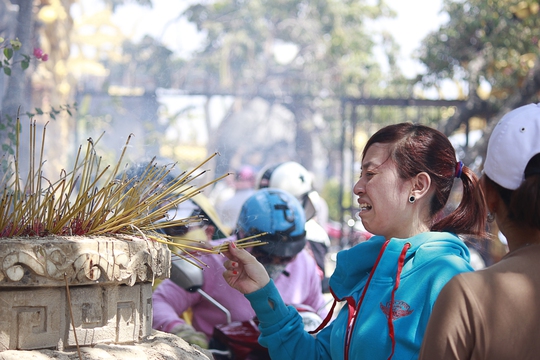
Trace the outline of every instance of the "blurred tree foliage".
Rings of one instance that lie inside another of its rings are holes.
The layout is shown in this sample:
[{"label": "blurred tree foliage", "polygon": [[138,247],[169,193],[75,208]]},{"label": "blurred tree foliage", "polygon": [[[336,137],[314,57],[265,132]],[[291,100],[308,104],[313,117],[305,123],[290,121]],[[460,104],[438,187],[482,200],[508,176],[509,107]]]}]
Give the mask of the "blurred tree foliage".
[{"label": "blurred tree foliage", "polygon": [[[327,201],[329,212],[329,218],[333,220],[339,220],[342,216],[341,212],[340,207],[348,208],[352,206],[352,193],[351,191],[352,189],[341,189],[341,184],[335,179],[331,179],[325,183],[324,187],[321,192],[321,196]],[[343,201],[341,207],[339,203],[340,193],[343,190],[344,190]]]},{"label": "blurred tree foliage", "polygon": [[[193,87],[197,85],[190,76],[204,74],[205,82],[199,86],[209,93],[227,92],[242,95],[248,101],[258,96],[272,103],[284,106],[293,114],[296,125],[296,160],[310,169],[313,161],[312,140],[320,130],[313,119],[315,114],[322,114],[325,121],[324,133],[328,148],[337,147],[340,135],[339,99],[347,97],[371,97],[396,95],[399,90],[406,94],[407,84],[395,66],[397,46],[388,34],[379,34],[369,28],[369,21],[395,15],[382,0],[377,2],[352,0],[341,1],[319,0],[308,1],[302,0],[223,0],[205,4],[197,4],[189,7],[185,13],[191,22],[207,35],[204,46],[191,62],[184,81]],[[388,65],[392,70],[385,76],[373,52],[377,35],[383,39]],[[218,146],[228,124],[226,117],[210,141],[225,157],[227,153]],[[393,83],[405,84],[400,87],[387,86]]]},{"label": "blurred tree foliage", "polygon": [[125,41],[122,46],[123,56],[121,61],[115,61],[105,60],[105,67],[110,68],[109,84],[136,86],[141,86],[148,90],[160,87],[165,88],[171,87],[171,81],[173,73],[180,70],[185,61],[177,59],[173,56],[173,52],[153,37],[146,35],[137,43],[130,41]]},{"label": "blurred tree foliage", "polygon": [[438,79],[451,78],[466,78],[471,72],[470,63],[480,57],[484,58],[484,66],[479,69],[480,76],[491,84],[493,97],[499,99],[508,97],[515,87],[521,83],[533,66],[538,53],[540,19],[538,15],[539,5],[537,1],[483,0],[461,1],[457,2],[446,0],[444,8],[451,20],[423,41],[419,59],[429,68],[429,73],[422,79],[427,83],[435,83]]},{"label": "blurred tree foliage", "polygon": [[449,135],[473,116],[486,119],[489,123],[482,141],[478,145],[469,155],[469,160],[484,153],[486,141],[493,125],[506,111],[529,102],[538,101],[540,86],[540,25],[539,2],[535,0],[481,0],[455,1],[445,0],[443,11],[447,12],[450,18],[449,22],[425,38],[419,51],[419,57],[429,70],[420,80],[427,85],[440,84],[442,80],[449,79],[467,84],[468,90],[467,104],[439,128]]},{"label": "blurred tree foliage", "polygon": [[[207,33],[206,45],[198,57],[209,76],[219,78],[221,88],[256,92],[261,91],[270,94],[286,92],[288,96],[347,96],[375,95],[381,90],[378,84],[382,77],[379,65],[373,55],[374,35],[365,26],[366,20],[394,15],[382,0],[378,5],[367,5],[368,1],[344,1],[338,2],[325,0],[311,1],[287,0],[261,1],[222,0],[208,5],[197,4],[190,7],[186,12],[190,21],[194,22],[199,30]],[[279,61],[279,51],[288,53],[289,59]]]}]

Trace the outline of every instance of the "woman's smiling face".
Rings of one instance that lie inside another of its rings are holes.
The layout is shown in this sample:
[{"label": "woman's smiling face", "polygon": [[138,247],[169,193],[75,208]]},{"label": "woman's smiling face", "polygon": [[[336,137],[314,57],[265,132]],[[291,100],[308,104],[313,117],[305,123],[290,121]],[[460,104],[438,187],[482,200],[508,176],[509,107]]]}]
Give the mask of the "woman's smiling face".
[{"label": "woman's smiling face", "polygon": [[388,239],[392,237],[404,238],[408,237],[410,225],[410,210],[408,200],[412,190],[412,182],[399,178],[397,166],[390,157],[390,144],[373,143],[368,149],[362,162],[362,174],[352,190],[358,197],[360,209],[359,215],[365,228],[370,232],[376,235],[381,235]]}]

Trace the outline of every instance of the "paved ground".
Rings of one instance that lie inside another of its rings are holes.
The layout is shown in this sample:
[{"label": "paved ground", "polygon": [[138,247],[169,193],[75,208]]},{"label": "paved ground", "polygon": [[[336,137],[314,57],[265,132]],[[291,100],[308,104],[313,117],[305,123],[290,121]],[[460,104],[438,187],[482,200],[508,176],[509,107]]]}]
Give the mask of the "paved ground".
[{"label": "paved ground", "polygon": [[[185,360],[189,359],[200,360],[210,360],[207,356],[175,335],[156,331],[145,341],[135,345],[97,345],[93,347],[80,347],[82,360]],[[80,358],[76,349],[70,349],[65,351],[49,350],[44,350],[22,351],[11,350],[0,352],[0,360],[46,360],[50,359],[59,360],[79,360]]]}]

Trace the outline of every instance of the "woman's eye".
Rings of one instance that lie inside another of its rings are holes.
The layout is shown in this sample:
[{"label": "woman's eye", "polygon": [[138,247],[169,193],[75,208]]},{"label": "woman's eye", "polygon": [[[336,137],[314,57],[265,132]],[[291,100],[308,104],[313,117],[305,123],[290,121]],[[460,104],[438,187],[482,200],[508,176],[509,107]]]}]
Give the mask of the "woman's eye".
[{"label": "woman's eye", "polygon": [[364,177],[370,178],[371,177],[374,175],[374,172],[366,171],[368,172],[362,173],[361,172],[359,177],[360,179]]}]

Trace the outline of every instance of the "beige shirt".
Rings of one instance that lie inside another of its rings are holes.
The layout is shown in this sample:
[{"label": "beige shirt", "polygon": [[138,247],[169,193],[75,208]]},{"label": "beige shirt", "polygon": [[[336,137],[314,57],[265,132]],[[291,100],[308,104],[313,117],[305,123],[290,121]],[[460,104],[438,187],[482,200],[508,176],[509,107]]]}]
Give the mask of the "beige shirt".
[{"label": "beige shirt", "polygon": [[441,291],[435,305],[426,330],[420,356],[423,360],[446,359],[540,359],[540,245],[529,245],[516,250],[508,254],[499,262],[483,270],[456,275]]}]

